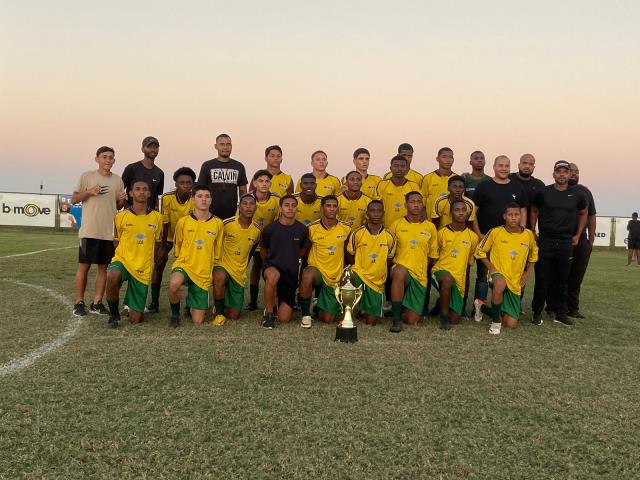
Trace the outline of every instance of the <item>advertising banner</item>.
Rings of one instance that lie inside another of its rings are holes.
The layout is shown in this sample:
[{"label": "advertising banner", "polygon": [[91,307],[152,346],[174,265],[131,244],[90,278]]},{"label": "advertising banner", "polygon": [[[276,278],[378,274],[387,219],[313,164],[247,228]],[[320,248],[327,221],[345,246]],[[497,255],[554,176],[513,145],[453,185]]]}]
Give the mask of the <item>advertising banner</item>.
[{"label": "advertising banner", "polygon": [[10,193],[0,193],[0,225],[27,226],[55,227],[56,211],[56,195],[49,195]]},{"label": "advertising banner", "polygon": [[627,247],[628,235],[627,227],[628,223],[631,218],[615,218],[615,247]]},{"label": "advertising banner", "polygon": [[82,212],[82,203],[74,204],[71,203],[71,195],[58,195],[58,201],[60,220],[59,226],[62,228],[79,228],[81,224]]},{"label": "advertising banner", "polygon": [[605,246],[607,247],[611,245],[611,217],[604,217],[596,216],[596,231],[595,235],[594,246]]}]

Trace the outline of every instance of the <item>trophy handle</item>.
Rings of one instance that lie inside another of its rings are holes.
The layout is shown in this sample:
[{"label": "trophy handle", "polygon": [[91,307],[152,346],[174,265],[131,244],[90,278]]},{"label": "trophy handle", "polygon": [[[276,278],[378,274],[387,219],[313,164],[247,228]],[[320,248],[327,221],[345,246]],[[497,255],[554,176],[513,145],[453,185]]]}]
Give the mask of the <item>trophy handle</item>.
[{"label": "trophy handle", "polygon": [[360,285],[360,286],[356,288],[355,299],[353,306],[354,307],[358,304],[361,299],[363,295],[364,285]]}]

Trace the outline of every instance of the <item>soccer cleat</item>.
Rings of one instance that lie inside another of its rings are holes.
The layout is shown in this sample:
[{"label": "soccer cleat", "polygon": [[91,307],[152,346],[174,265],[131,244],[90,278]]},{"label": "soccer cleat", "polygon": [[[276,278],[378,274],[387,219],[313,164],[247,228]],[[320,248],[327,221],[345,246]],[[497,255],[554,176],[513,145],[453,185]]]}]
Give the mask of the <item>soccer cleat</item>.
[{"label": "soccer cleat", "polygon": [[445,330],[450,330],[452,329],[452,325],[448,316],[440,316],[440,329]]},{"label": "soccer cleat", "polygon": [[533,315],[531,323],[535,326],[539,326],[543,324],[542,313],[540,312],[538,313],[534,312]]},{"label": "soccer cleat", "polygon": [[73,310],[73,315],[76,316],[84,316],[87,314],[84,302],[79,302],[74,305]]},{"label": "soccer cleat", "polygon": [[113,329],[117,329],[120,318],[115,316],[111,315],[106,325],[106,329],[113,330]]},{"label": "soccer cleat", "polygon": [[109,315],[109,312],[103,304],[102,302],[97,302],[99,303],[92,303],[90,304],[89,313],[93,314],[104,315]]},{"label": "soccer cleat", "polygon": [[183,312],[186,318],[191,318],[191,311],[190,307],[186,306],[185,307]]},{"label": "soccer cleat", "polygon": [[144,313],[159,313],[159,305],[152,302],[145,308]]},{"label": "soccer cleat", "polygon": [[490,326],[489,333],[493,335],[499,335],[501,331],[501,323],[493,322],[492,322]]},{"label": "soccer cleat", "polygon": [[263,328],[268,329],[274,329],[276,325],[274,315],[271,313],[265,313],[263,317],[263,321],[262,324]]},{"label": "soccer cleat", "polygon": [[394,333],[398,333],[402,331],[402,319],[396,318],[394,318],[392,324],[390,328],[390,332]]},{"label": "soccer cleat", "polygon": [[486,303],[480,299],[475,299],[474,302],[474,319],[477,323],[482,321],[482,312],[481,307]]},{"label": "soccer cleat", "polygon": [[218,326],[220,327],[224,325],[227,320],[227,319],[224,315],[218,314],[218,316],[217,314],[212,322],[212,323],[214,326]]},{"label": "soccer cleat", "polygon": [[178,315],[171,315],[169,319],[168,326],[172,328],[176,328],[179,326],[180,320],[180,316]]},{"label": "soccer cleat", "polygon": [[246,307],[245,309],[248,311],[254,311],[258,309],[257,303],[253,302],[249,302]]},{"label": "soccer cleat", "polygon": [[567,326],[571,326],[573,325],[573,321],[565,314],[556,313],[555,317],[554,322],[563,324],[563,325]]},{"label": "soccer cleat", "polygon": [[312,317],[310,316],[303,316],[301,322],[300,326],[303,328],[307,328],[307,329],[312,327]]},{"label": "soccer cleat", "polygon": [[584,315],[579,311],[575,311],[573,312],[569,312],[568,311],[567,316],[570,317],[578,319],[586,319],[586,316]]}]

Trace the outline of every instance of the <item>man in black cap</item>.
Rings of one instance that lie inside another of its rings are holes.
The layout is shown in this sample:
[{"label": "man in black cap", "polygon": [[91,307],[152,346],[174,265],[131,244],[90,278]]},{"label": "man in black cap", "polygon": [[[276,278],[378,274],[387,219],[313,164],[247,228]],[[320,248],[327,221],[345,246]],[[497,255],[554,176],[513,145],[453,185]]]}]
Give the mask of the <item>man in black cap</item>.
[{"label": "man in black cap", "polygon": [[555,321],[567,325],[573,325],[573,321],[567,316],[567,283],[570,271],[573,248],[578,242],[587,222],[587,200],[581,191],[569,185],[570,163],[561,159],[555,163],[553,175],[555,183],[545,187],[536,194],[531,210],[530,224],[534,229],[539,223],[539,259],[535,267],[535,285],[532,305],[533,315],[532,324],[542,325],[542,312],[550,291],[555,292],[553,309],[555,314]]},{"label": "man in black cap", "polygon": [[122,178],[126,190],[128,204],[131,204],[131,197],[129,194],[133,180],[143,180],[148,184],[150,192],[148,203],[149,207],[159,211],[159,198],[162,194],[164,189],[164,172],[155,164],[155,160],[159,153],[159,141],[154,137],[148,136],[143,139],[141,149],[144,155],[142,160],[134,163],[128,164],[123,171]]}]

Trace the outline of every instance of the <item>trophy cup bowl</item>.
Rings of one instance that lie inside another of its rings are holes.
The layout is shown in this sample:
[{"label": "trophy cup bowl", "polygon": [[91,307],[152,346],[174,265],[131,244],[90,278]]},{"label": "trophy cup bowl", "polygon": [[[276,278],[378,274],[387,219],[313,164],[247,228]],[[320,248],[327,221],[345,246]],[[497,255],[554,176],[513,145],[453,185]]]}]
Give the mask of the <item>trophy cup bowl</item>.
[{"label": "trophy cup bowl", "polygon": [[339,341],[347,343],[354,343],[358,341],[357,334],[357,328],[353,323],[352,313],[353,309],[358,303],[362,297],[363,293],[363,286],[355,287],[351,281],[351,268],[349,265],[344,271],[340,284],[336,287],[335,292],[336,298],[340,305],[344,313],[342,321],[338,325],[336,329],[336,334],[335,341]]}]

